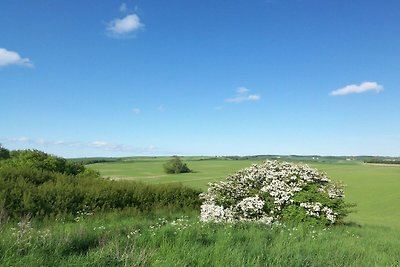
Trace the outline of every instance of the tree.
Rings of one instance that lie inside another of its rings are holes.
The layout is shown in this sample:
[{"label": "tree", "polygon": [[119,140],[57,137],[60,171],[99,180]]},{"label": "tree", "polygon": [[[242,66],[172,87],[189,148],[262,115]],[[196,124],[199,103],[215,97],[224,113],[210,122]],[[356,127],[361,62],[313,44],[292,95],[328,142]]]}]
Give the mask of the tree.
[{"label": "tree", "polygon": [[174,157],[163,165],[165,172],[169,174],[187,173],[191,172],[191,171],[186,164],[182,162],[180,158],[177,156],[172,156]]},{"label": "tree", "polygon": [[9,150],[8,150],[5,148],[0,144],[0,160],[5,159],[11,158],[10,157],[10,155]]}]

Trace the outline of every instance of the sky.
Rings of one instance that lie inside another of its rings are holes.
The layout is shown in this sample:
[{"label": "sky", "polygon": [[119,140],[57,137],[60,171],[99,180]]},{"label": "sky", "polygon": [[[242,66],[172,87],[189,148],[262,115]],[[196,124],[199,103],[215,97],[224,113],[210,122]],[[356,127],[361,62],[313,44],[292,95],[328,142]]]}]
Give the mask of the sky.
[{"label": "sky", "polygon": [[254,155],[258,154],[303,155],[367,155],[400,156],[400,0],[239,0],[165,1],[143,0],[119,1],[1,0],[0,6],[0,144],[9,149],[37,149],[64,157],[186,155]]}]

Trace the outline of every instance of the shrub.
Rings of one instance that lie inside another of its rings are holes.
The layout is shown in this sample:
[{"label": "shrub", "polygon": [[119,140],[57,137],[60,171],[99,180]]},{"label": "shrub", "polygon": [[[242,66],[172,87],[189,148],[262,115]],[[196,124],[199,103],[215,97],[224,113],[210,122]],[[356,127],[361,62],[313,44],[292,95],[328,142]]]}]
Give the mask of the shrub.
[{"label": "shrub", "polygon": [[89,212],[119,210],[127,208],[135,208],[142,211],[148,211],[160,208],[181,209],[199,209],[201,203],[198,197],[200,191],[185,187],[179,184],[163,185],[148,185],[143,183],[130,181],[114,181],[102,179],[99,173],[83,166],[36,150],[25,150],[21,151],[12,151],[10,159],[2,160],[0,166],[0,214],[6,213],[11,218],[18,218],[27,214],[40,218],[49,217],[66,216],[70,217],[82,211]]},{"label": "shrub", "polygon": [[5,148],[0,144],[0,160],[5,159],[11,158],[10,157],[10,155],[9,150],[8,150]]},{"label": "shrub", "polygon": [[180,158],[177,156],[173,156],[173,157],[170,161],[166,162],[163,166],[166,173],[170,174],[187,173],[191,172],[191,171],[186,164],[182,162]]},{"label": "shrub", "polygon": [[200,195],[203,201],[200,219],[206,222],[223,222],[254,221],[269,224],[276,222],[303,222],[327,224],[338,224],[348,213],[349,205],[345,204],[342,186],[334,183],[324,174],[305,165],[296,165],[292,163],[273,161],[267,161],[259,165],[254,164],[250,167],[239,171],[229,177],[224,181],[210,184],[207,192]]},{"label": "shrub", "polygon": [[12,170],[2,167],[0,171],[0,209],[7,213],[12,218],[18,218],[27,214],[40,218],[51,216],[65,215],[72,216],[82,211],[92,212],[118,210],[132,207],[142,211],[148,211],[160,208],[183,209],[199,209],[201,203],[198,197],[199,191],[178,184],[162,185],[148,185],[143,183],[131,181],[115,181],[103,179],[92,173],[73,176],[60,173],[42,173],[48,177],[42,179],[41,173],[36,170],[29,172],[27,168],[16,168]]},{"label": "shrub", "polygon": [[38,170],[42,172],[53,172],[64,173],[70,175],[76,175],[83,172],[85,169],[83,165],[77,162],[70,162],[63,158],[48,154],[38,150],[33,149],[33,150],[28,149],[26,150],[19,150],[11,151],[9,159],[2,161],[2,166],[11,166],[15,168],[26,167]]}]

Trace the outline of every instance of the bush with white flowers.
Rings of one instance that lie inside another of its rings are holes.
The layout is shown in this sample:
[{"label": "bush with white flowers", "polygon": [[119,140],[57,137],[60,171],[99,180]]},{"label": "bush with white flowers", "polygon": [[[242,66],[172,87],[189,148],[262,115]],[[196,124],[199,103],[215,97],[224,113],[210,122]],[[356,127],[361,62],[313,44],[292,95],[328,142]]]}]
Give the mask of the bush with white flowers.
[{"label": "bush with white flowers", "polygon": [[227,177],[226,181],[210,183],[208,191],[200,195],[202,200],[200,220],[204,222],[219,222],[224,223],[244,221],[253,221],[268,224],[280,222],[304,222],[328,224],[337,224],[349,213],[348,206],[344,201],[344,196],[342,186],[333,182],[323,173],[304,165],[297,165],[292,163],[276,161],[267,161],[258,165],[254,164]]}]

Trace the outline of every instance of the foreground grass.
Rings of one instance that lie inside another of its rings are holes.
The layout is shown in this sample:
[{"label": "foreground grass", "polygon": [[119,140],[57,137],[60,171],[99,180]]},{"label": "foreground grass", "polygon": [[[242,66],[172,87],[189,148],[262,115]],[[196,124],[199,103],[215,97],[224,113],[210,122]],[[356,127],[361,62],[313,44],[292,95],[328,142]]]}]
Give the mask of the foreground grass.
[{"label": "foreground grass", "polygon": [[7,266],[396,266],[400,265],[400,256],[398,250],[398,243],[400,233],[389,228],[366,226],[344,226],[329,228],[305,226],[286,226],[268,227],[251,224],[228,225],[200,224],[195,213],[178,214],[172,213],[146,214],[127,212],[87,217],[77,222],[35,222],[31,225],[26,221],[4,224],[0,229],[0,266]]}]

